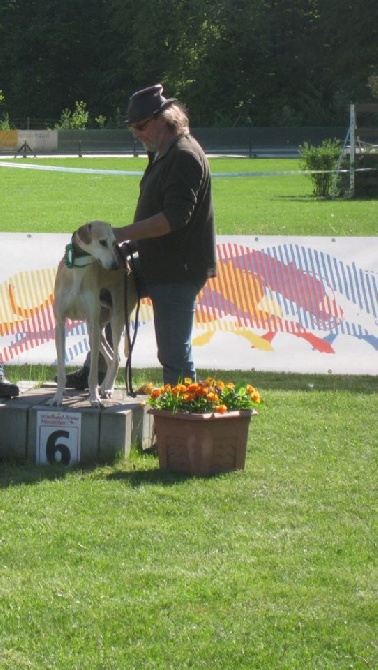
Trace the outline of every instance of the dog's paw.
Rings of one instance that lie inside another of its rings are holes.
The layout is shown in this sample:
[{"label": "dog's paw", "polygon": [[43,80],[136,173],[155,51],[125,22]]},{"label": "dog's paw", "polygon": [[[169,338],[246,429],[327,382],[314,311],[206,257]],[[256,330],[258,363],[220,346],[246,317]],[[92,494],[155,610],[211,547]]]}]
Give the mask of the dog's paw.
[{"label": "dog's paw", "polygon": [[100,395],[102,399],[111,399],[113,392],[113,390],[111,389],[102,389],[101,387],[100,391]]},{"label": "dog's paw", "polygon": [[62,404],[63,399],[61,395],[55,394],[53,397],[48,399],[45,404],[49,406],[61,406]]},{"label": "dog's paw", "polygon": [[102,406],[100,395],[98,394],[97,389],[95,393],[90,393],[89,396],[89,401],[92,407],[97,408],[101,408]]}]

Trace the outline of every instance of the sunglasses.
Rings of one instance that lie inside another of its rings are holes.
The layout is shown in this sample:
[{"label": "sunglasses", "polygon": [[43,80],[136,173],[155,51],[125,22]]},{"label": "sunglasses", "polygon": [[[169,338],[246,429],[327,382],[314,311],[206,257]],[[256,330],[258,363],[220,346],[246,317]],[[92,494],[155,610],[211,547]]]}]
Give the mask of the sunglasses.
[{"label": "sunglasses", "polygon": [[160,115],[161,114],[161,110],[159,110],[156,112],[151,116],[145,120],[139,123],[135,123],[130,125],[131,130],[141,132],[145,130],[148,125],[152,120],[156,120]]},{"label": "sunglasses", "polygon": [[141,132],[145,130],[148,125],[152,120],[155,117],[150,117],[150,118],[143,122],[139,123],[135,123],[130,126],[132,131],[136,131]]}]

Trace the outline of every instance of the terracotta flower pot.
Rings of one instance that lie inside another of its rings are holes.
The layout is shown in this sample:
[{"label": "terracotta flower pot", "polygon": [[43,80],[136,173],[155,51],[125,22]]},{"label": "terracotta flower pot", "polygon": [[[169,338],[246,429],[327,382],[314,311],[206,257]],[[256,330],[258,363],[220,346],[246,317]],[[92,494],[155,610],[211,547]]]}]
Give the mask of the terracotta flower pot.
[{"label": "terracotta flower pot", "polygon": [[180,412],[174,413],[162,410],[151,409],[147,411],[154,416],[154,426],[156,435],[160,469],[200,476],[207,476],[224,472],[244,469],[249,425],[251,418],[256,412],[252,410],[231,412],[224,414],[189,414]]}]

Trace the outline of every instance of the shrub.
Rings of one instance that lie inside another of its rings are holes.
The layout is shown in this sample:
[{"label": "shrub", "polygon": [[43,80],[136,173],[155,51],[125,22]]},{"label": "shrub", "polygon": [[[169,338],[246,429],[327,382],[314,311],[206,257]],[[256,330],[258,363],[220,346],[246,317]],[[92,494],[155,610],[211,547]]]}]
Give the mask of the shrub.
[{"label": "shrub", "polygon": [[341,141],[336,139],[325,139],[320,146],[316,147],[307,142],[299,146],[299,152],[301,159],[301,167],[306,170],[313,171],[317,171],[308,175],[314,185],[313,194],[317,197],[329,197],[336,179],[336,169],[342,146]]},{"label": "shrub", "polygon": [[0,130],[11,130],[11,126],[10,122],[9,115],[10,114],[6,113],[1,117],[0,118]]},{"label": "shrub", "polygon": [[60,121],[56,124],[54,128],[58,130],[64,130],[71,129],[84,130],[87,126],[89,114],[86,108],[86,103],[82,101],[76,101],[75,106],[74,112],[67,108],[62,111]]}]

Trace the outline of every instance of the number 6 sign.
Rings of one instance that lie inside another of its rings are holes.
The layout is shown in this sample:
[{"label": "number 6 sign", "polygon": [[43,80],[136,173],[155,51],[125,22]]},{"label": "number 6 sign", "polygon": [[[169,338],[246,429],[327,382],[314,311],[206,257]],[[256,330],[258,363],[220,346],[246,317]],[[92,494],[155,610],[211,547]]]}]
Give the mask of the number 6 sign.
[{"label": "number 6 sign", "polygon": [[72,465],[80,462],[81,419],[81,413],[77,413],[46,411],[37,411],[36,433],[36,462],[43,464],[55,464],[60,463],[64,465]]}]

